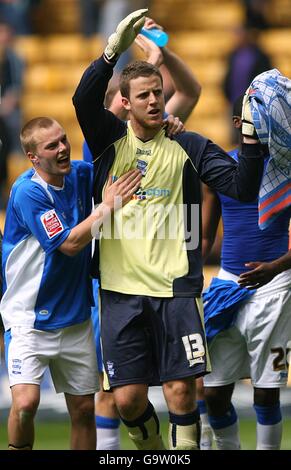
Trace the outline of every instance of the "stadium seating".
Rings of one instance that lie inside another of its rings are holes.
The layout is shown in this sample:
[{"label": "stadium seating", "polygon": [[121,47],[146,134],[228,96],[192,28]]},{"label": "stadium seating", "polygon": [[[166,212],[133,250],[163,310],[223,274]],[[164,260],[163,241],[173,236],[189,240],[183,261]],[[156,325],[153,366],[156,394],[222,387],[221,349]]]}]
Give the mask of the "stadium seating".
[{"label": "stadium seating", "polygon": [[223,0],[219,1],[213,0],[158,0],[152,2],[150,10],[151,16],[158,21],[170,31],[174,32],[178,29],[191,31],[199,29],[210,30],[210,29],[219,30],[223,30],[227,27],[232,27],[241,24],[243,18],[243,14],[240,2],[235,0]]},{"label": "stadium seating", "polygon": [[41,0],[41,7],[37,9],[35,17],[35,22],[37,30],[40,34],[70,33],[74,33],[79,30],[80,23],[79,0]]},{"label": "stadium seating", "polygon": [[[274,64],[280,71],[284,75],[291,77],[291,27],[285,28],[277,29],[278,28],[271,29],[263,33],[260,41],[262,46],[270,55]],[[289,1],[290,9],[291,11],[291,4]],[[290,20],[289,27],[291,24],[291,16]]]},{"label": "stadium seating", "polygon": [[[268,8],[266,10],[266,16],[269,23],[276,27],[290,27],[291,23],[291,7],[290,0],[269,0],[268,4]],[[290,44],[290,37],[289,42]]]}]

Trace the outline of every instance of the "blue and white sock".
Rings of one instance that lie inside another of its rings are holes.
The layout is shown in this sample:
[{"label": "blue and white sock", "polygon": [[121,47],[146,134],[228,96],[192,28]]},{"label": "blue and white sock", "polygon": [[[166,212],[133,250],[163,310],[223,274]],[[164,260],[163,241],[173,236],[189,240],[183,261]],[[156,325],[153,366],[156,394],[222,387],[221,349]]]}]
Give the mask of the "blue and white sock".
[{"label": "blue and white sock", "polygon": [[201,433],[200,446],[200,450],[212,450],[213,433],[212,429],[210,425],[208,416],[207,411],[206,404],[205,400],[197,400],[197,405],[199,410],[201,422]]},{"label": "blue and white sock", "polygon": [[282,433],[282,418],[280,406],[280,402],[273,406],[262,406],[254,405],[255,410],[257,418],[257,443],[256,450],[279,450],[281,445]]},{"label": "blue and white sock", "polygon": [[238,418],[235,409],[232,404],[229,409],[224,416],[220,416],[220,417],[208,415],[209,422],[213,430],[215,442],[218,450],[236,450],[240,449],[240,442],[239,433]]},{"label": "blue and white sock", "polygon": [[96,450],[120,450],[120,434],[119,429],[120,423],[120,419],[115,419],[97,415],[95,418],[96,424],[97,437],[97,441]]}]

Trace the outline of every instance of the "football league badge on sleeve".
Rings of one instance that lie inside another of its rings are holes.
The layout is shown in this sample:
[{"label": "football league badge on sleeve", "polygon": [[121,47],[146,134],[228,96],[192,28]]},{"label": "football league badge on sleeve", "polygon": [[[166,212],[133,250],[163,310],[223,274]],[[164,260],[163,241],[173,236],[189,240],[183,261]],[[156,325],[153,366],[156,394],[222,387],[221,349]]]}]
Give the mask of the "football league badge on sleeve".
[{"label": "football league badge on sleeve", "polygon": [[62,223],[54,209],[51,210],[41,215],[41,221],[46,233],[49,238],[50,239],[57,235],[58,233],[62,232],[64,228],[63,227]]}]

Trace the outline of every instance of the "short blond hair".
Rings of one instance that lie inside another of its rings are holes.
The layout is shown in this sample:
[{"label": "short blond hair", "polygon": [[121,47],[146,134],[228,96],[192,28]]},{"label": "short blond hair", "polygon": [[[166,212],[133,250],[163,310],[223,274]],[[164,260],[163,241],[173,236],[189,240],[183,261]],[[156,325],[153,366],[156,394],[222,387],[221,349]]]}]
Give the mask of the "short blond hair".
[{"label": "short blond hair", "polygon": [[36,130],[41,129],[45,129],[49,128],[55,124],[55,123],[59,124],[55,119],[47,117],[38,117],[31,120],[25,124],[21,131],[20,135],[20,139],[23,151],[26,155],[29,152],[35,153],[36,151],[37,143],[34,138],[34,134]]}]

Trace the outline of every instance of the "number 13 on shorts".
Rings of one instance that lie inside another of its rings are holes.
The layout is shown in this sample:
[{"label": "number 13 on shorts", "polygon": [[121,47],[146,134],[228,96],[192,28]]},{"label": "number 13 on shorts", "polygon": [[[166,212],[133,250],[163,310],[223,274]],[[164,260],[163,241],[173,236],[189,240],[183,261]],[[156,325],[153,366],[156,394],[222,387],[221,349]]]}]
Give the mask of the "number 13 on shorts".
[{"label": "number 13 on shorts", "polygon": [[182,337],[187,359],[189,362],[190,367],[198,363],[203,363],[205,360],[204,355],[205,357],[205,349],[202,338],[201,334],[197,333],[189,335],[187,335]]}]

